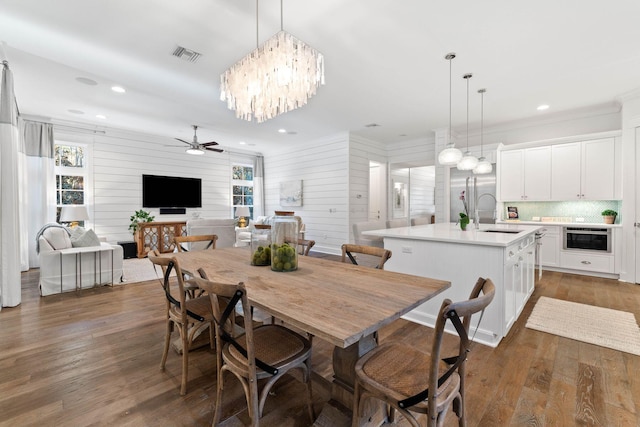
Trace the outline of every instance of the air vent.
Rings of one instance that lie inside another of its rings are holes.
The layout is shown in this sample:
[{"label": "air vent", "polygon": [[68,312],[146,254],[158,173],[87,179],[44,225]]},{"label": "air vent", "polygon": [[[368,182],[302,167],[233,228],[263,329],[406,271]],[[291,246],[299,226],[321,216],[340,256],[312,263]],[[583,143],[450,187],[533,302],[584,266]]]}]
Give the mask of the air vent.
[{"label": "air vent", "polygon": [[179,46],[177,46],[172,55],[183,60],[190,62],[195,62],[200,58],[201,54],[192,50]]},{"label": "air vent", "polygon": [[382,125],[380,125],[376,123],[369,123],[371,124],[366,124],[365,127],[369,128],[373,128],[381,126]]}]

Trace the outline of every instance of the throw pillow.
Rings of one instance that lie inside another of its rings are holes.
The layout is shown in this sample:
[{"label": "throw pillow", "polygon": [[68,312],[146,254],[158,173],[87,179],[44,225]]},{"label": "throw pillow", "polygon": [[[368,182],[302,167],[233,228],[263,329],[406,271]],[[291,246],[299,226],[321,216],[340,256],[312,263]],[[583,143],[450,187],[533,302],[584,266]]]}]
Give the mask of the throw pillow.
[{"label": "throw pillow", "polygon": [[73,247],[84,247],[99,246],[101,245],[100,241],[98,237],[92,229],[88,229],[83,231],[82,233],[72,233],[71,242]]},{"label": "throw pillow", "polygon": [[72,243],[69,236],[67,232],[64,228],[56,227],[50,227],[45,230],[42,235],[47,241],[54,250],[67,249],[72,247]]}]

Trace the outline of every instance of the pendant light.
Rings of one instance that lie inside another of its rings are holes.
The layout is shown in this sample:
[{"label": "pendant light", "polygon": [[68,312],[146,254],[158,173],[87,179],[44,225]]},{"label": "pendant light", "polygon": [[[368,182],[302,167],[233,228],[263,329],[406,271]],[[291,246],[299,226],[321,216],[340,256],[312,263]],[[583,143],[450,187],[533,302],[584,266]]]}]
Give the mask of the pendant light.
[{"label": "pendant light", "polygon": [[450,69],[449,88],[449,125],[448,142],[446,148],[441,151],[438,156],[438,161],[440,165],[447,165],[445,166],[455,165],[459,162],[462,157],[462,153],[459,149],[455,148],[455,144],[451,140],[452,137],[451,132],[451,117],[452,103],[451,88],[452,76],[451,71],[452,67],[451,62],[455,57],[455,53],[448,53],[445,57],[449,62]]},{"label": "pendant light", "polygon": [[480,134],[481,141],[481,156],[478,160],[478,164],[473,170],[473,174],[487,174],[492,172],[492,164],[484,157],[483,150],[483,129],[484,113],[483,115],[484,107],[484,94],[486,91],[486,89],[479,89],[477,92],[481,94],[481,136]]},{"label": "pendant light", "polygon": [[470,154],[469,148],[469,80],[473,74],[469,73],[462,76],[467,82],[467,137],[466,135],[467,142],[467,146],[466,151],[462,159],[458,162],[457,167],[460,170],[472,170],[476,167],[478,163],[478,159],[474,156]]}]

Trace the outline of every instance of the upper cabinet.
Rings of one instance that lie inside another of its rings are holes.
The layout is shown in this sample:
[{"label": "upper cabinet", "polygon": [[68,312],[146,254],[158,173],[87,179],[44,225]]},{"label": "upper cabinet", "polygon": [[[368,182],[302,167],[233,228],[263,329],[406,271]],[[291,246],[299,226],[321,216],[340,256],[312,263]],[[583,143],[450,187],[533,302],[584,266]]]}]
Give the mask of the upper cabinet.
[{"label": "upper cabinet", "polygon": [[499,170],[500,182],[500,200],[507,201],[546,201],[551,199],[551,146],[503,151],[500,154]]},{"label": "upper cabinet", "polygon": [[616,147],[615,138],[606,138],[572,143],[552,145],[552,169],[551,179],[553,183],[552,192],[552,200],[614,200],[620,198],[616,189],[617,173],[616,162]]},{"label": "upper cabinet", "polygon": [[584,200],[621,200],[621,149],[620,138],[608,133],[591,139],[571,140],[554,143],[528,143],[517,146],[501,149],[498,158],[498,200],[503,201],[561,201]]}]

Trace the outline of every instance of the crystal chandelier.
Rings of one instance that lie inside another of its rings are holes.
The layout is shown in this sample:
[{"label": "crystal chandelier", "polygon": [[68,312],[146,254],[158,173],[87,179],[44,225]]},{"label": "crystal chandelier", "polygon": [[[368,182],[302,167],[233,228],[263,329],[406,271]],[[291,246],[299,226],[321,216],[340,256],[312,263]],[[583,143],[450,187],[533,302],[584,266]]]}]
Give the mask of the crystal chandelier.
[{"label": "crystal chandelier", "polygon": [[451,80],[452,82],[451,71],[452,67],[451,62],[456,56],[455,53],[448,53],[445,57],[449,62],[450,71],[449,86],[449,126],[448,143],[445,149],[440,152],[438,156],[438,161],[440,165],[455,165],[459,162],[462,157],[462,152],[456,148],[453,142],[451,142],[451,107],[452,103],[451,98]]},{"label": "crystal chandelier", "polygon": [[[260,46],[232,66],[221,75],[221,100],[226,101],[228,108],[236,112],[236,117],[249,121],[255,120],[260,123],[284,113],[306,105],[309,98],[315,95],[319,85],[324,84],[324,59],[321,53],[283,30],[282,17],[282,0],[281,1],[281,30]],[[258,15],[258,0],[256,0],[256,18]]]},{"label": "crystal chandelier", "polygon": [[462,76],[467,82],[467,128],[466,132],[467,134],[466,138],[467,142],[467,146],[466,151],[464,155],[457,165],[457,169],[462,170],[472,170],[476,167],[478,163],[478,159],[470,153],[468,146],[469,146],[469,80],[473,74],[469,73]]},{"label": "crystal chandelier", "polygon": [[481,95],[481,131],[480,135],[481,141],[481,156],[478,160],[478,164],[476,166],[473,170],[473,174],[486,174],[492,172],[492,164],[484,157],[483,150],[483,133],[484,111],[484,94],[486,91],[486,89],[479,89],[478,91]]}]

